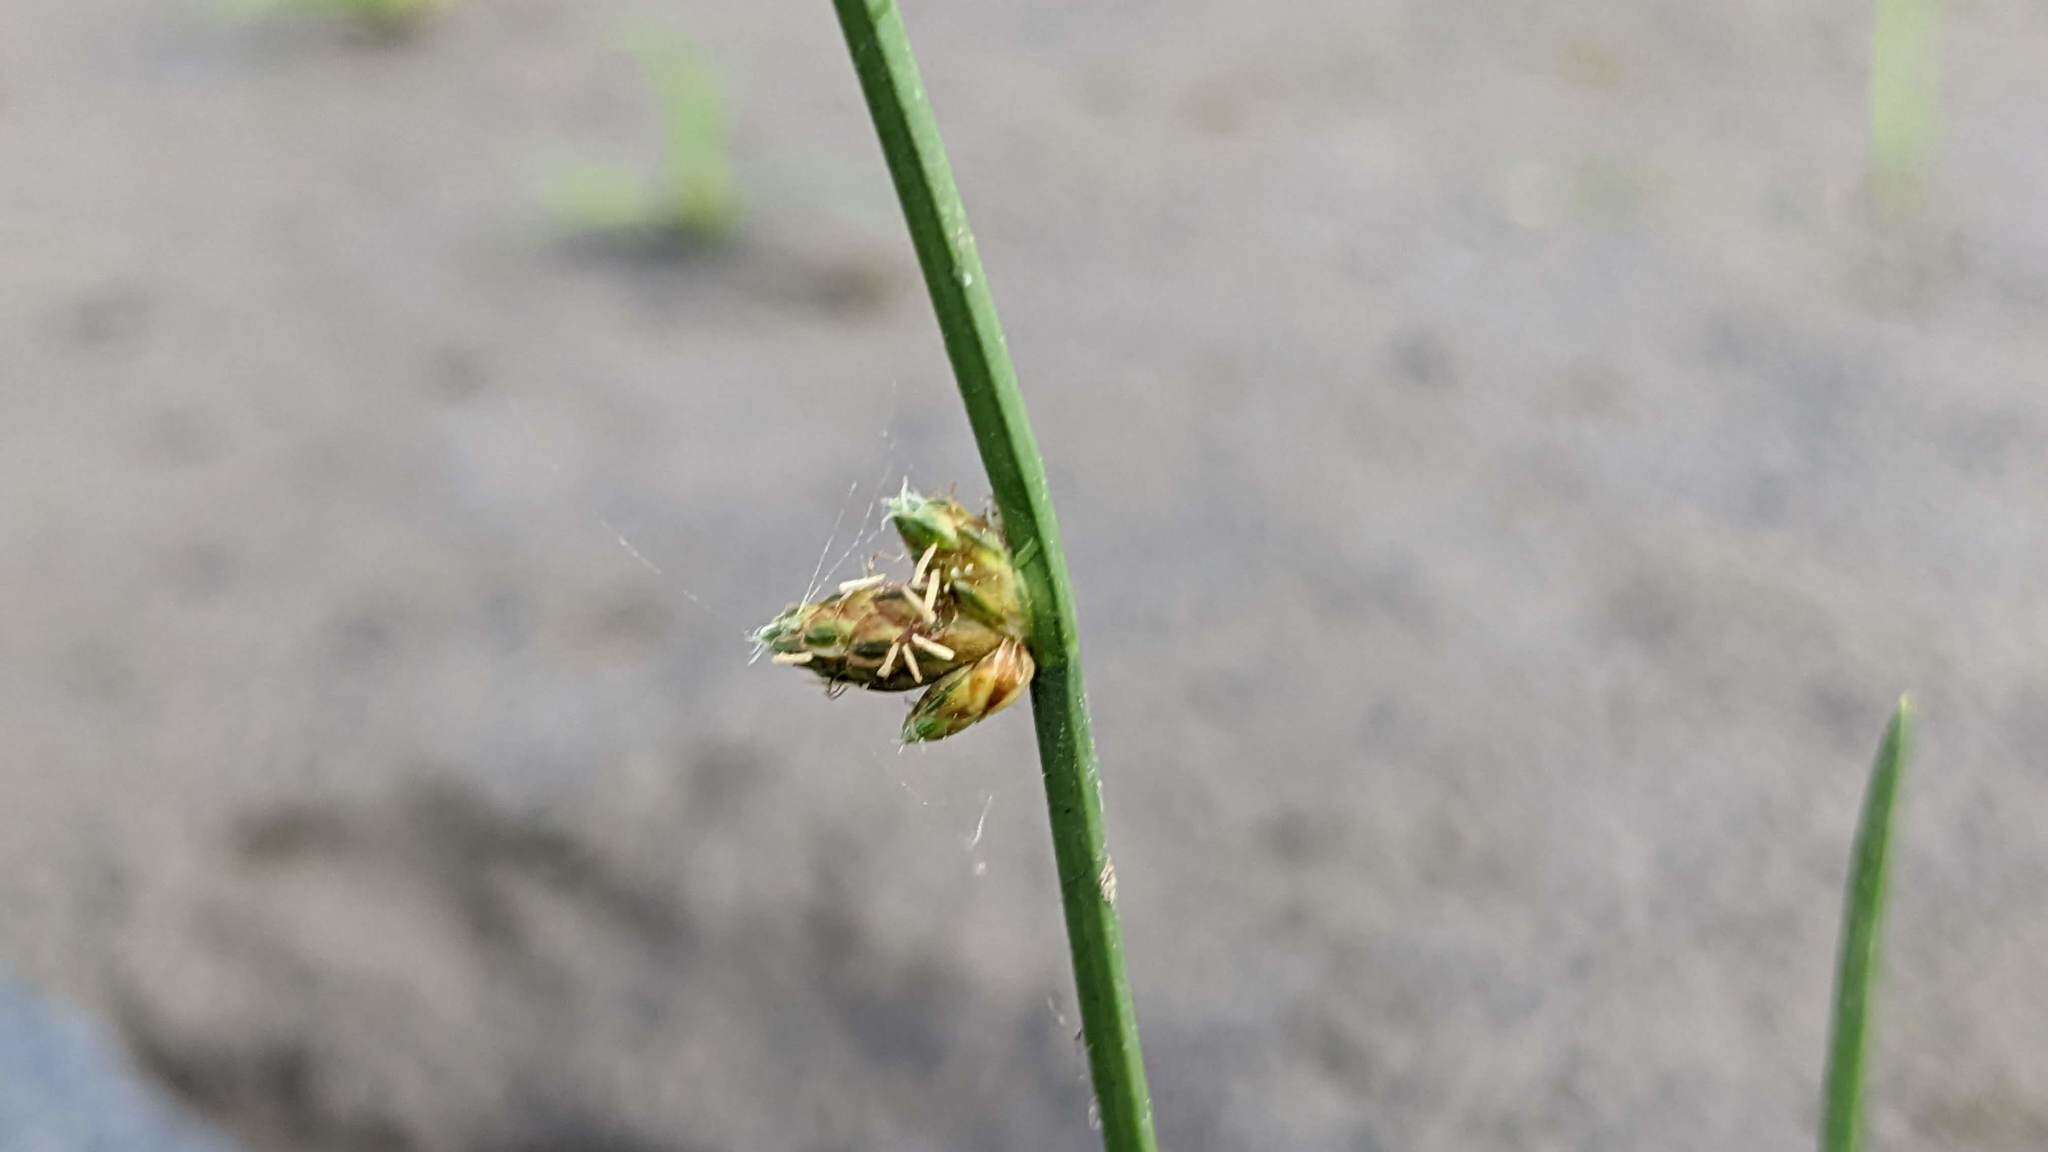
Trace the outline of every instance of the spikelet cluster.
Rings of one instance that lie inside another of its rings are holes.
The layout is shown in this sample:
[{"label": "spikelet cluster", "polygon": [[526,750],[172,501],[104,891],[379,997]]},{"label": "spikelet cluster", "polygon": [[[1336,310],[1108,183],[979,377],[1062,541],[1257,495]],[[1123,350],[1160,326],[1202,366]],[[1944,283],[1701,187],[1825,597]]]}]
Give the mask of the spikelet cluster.
[{"label": "spikelet cluster", "polygon": [[917,563],[908,582],[877,574],[846,582],[822,599],[793,604],[753,634],[753,641],[779,664],[802,667],[824,679],[833,694],[855,687],[880,693],[924,689],[901,729],[904,743],[944,739],[1002,710],[1023,694],[1036,669],[1024,641],[1027,617],[1019,578],[1004,539],[995,527],[952,499],[923,496],[906,488],[886,503],[888,517]]}]

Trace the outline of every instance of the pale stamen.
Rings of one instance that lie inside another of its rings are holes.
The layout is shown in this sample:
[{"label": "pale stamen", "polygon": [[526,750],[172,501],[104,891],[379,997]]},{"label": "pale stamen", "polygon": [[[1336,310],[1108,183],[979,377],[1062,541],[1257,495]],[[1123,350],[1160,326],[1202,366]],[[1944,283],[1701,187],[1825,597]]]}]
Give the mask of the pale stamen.
[{"label": "pale stamen", "polygon": [[922,649],[942,661],[953,661],[957,655],[954,650],[922,635],[913,633],[911,637],[911,643],[917,647]]},{"label": "pale stamen", "polygon": [[924,551],[917,564],[911,583],[914,588],[924,579],[928,568],[937,551],[937,544],[932,544]]},{"label": "pale stamen", "polygon": [[887,579],[886,574],[876,573],[858,579],[841,582],[838,586],[839,593],[843,595],[858,591],[881,584]]},{"label": "pale stamen", "polygon": [[931,607],[923,600],[918,597],[915,592],[906,587],[901,590],[902,597],[908,601],[926,623],[931,623],[936,619],[935,614]]},{"label": "pale stamen", "polygon": [[922,684],[922,675],[916,660],[913,647],[909,646],[902,646],[902,653],[906,668],[910,673],[915,683]]},{"label": "pale stamen", "polygon": [[886,680],[894,666],[902,650],[900,641],[891,645],[877,675],[877,680]]},{"label": "pale stamen", "polygon": [[815,658],[815,653],[806,651],[793,653],[777,653],[771,658],[771,662],[778,665],[797,666],[808,664]]}]

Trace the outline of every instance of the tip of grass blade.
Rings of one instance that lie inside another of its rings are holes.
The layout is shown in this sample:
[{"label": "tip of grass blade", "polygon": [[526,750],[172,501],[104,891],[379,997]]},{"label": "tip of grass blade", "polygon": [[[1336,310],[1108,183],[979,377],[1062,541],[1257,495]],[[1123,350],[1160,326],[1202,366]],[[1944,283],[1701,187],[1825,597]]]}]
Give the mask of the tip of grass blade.
[{"label": "tip of grass blade", "polygon": [[1913,711],[1910,697],[1902,694],[1881,743],[1866,790],[1852,857],[1845,902],[1823,1102],[1820,1152],[1857,1152],[1861,1143],[1864,1073],[1887,887],[1889,846],[1899,783],[1911,754]]},{"label": "tip of grass blade", "polygon": [[1875,0],[1869,79],[1869,169],[1884,208],[1908,215],[1918,211],[1925,197],[1936,145],[1941,0]]}]

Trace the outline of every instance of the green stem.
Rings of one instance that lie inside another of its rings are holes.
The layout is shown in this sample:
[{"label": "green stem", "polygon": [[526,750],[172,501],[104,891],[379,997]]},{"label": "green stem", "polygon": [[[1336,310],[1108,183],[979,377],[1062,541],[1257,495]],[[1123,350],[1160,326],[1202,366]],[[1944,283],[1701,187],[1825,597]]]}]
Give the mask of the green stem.
[{"label": "green stem", "polygon": [[1872,994],[1876,978],[1888,873],[1888,851],[1898,783],[1911,753],[1912,714],[1908,700],[1902,697],[1883,739],[1868,784],[1853,853],[1845,907],[1823,1102],[1824,1112],[1820,1144],[1821,1152],[1856,1152],[1861,1142],[1863,1089]]},{"label": "green stem", "polygon": [[1150,1101],[1114,902],[1115,883],[1105,840],[1098,765],[1085,702],[1072,594],[1047,480],[969,225],[897,7],[893,0],[834,0],[837,13],[904,212],[961,395],[1031,607],[1030,648],[1038,668],[1030,690],[1079,1005],[1105,1146],[1111,1152],[1150,1152],[1155,1146]]}]

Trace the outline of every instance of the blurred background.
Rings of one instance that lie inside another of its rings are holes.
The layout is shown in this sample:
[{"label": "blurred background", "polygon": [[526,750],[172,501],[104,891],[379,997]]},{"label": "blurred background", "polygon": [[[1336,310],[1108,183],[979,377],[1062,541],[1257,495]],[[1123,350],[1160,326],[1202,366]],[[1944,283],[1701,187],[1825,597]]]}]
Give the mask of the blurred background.
[{"label": "blurred background", "polygon": [[[1910,688],[1925,716],[1921,760],[1907,783],[1872,1093],[1878,1145],[1990,1151],[2048,1146],[2048,586],[2048,10],[2030,0],[1957,0],[1894,24],[1906,95],[1871,91],[1881,7],[1866,3],[1016,3],[909,0],[906,11],[1048,456],[1077,589],[1130,957],[1164,1145],[1176,1149],[1798,1149],[1812,1145],[1839,900],[1859,793],[1887,711]],[[845,579],[878,552],[874,499],[908,481],[979,502],[986,490],[830,5],[469,0],[408,25],[140,0],[9,0],[0,30],[0,1149],[1086,1149],[1096,1141],[1029,724],[1019,711],[934,747],[898,752],[896,699],[826,699],[811,678],[748,662],[744,634],[800,594],[818,564]],[[664,218],[632,173],[731,168],[719,210]],[[696,96],[649,81],[648,37],[687,41]],[[716,99],[700,134],[674,103]]]}]

